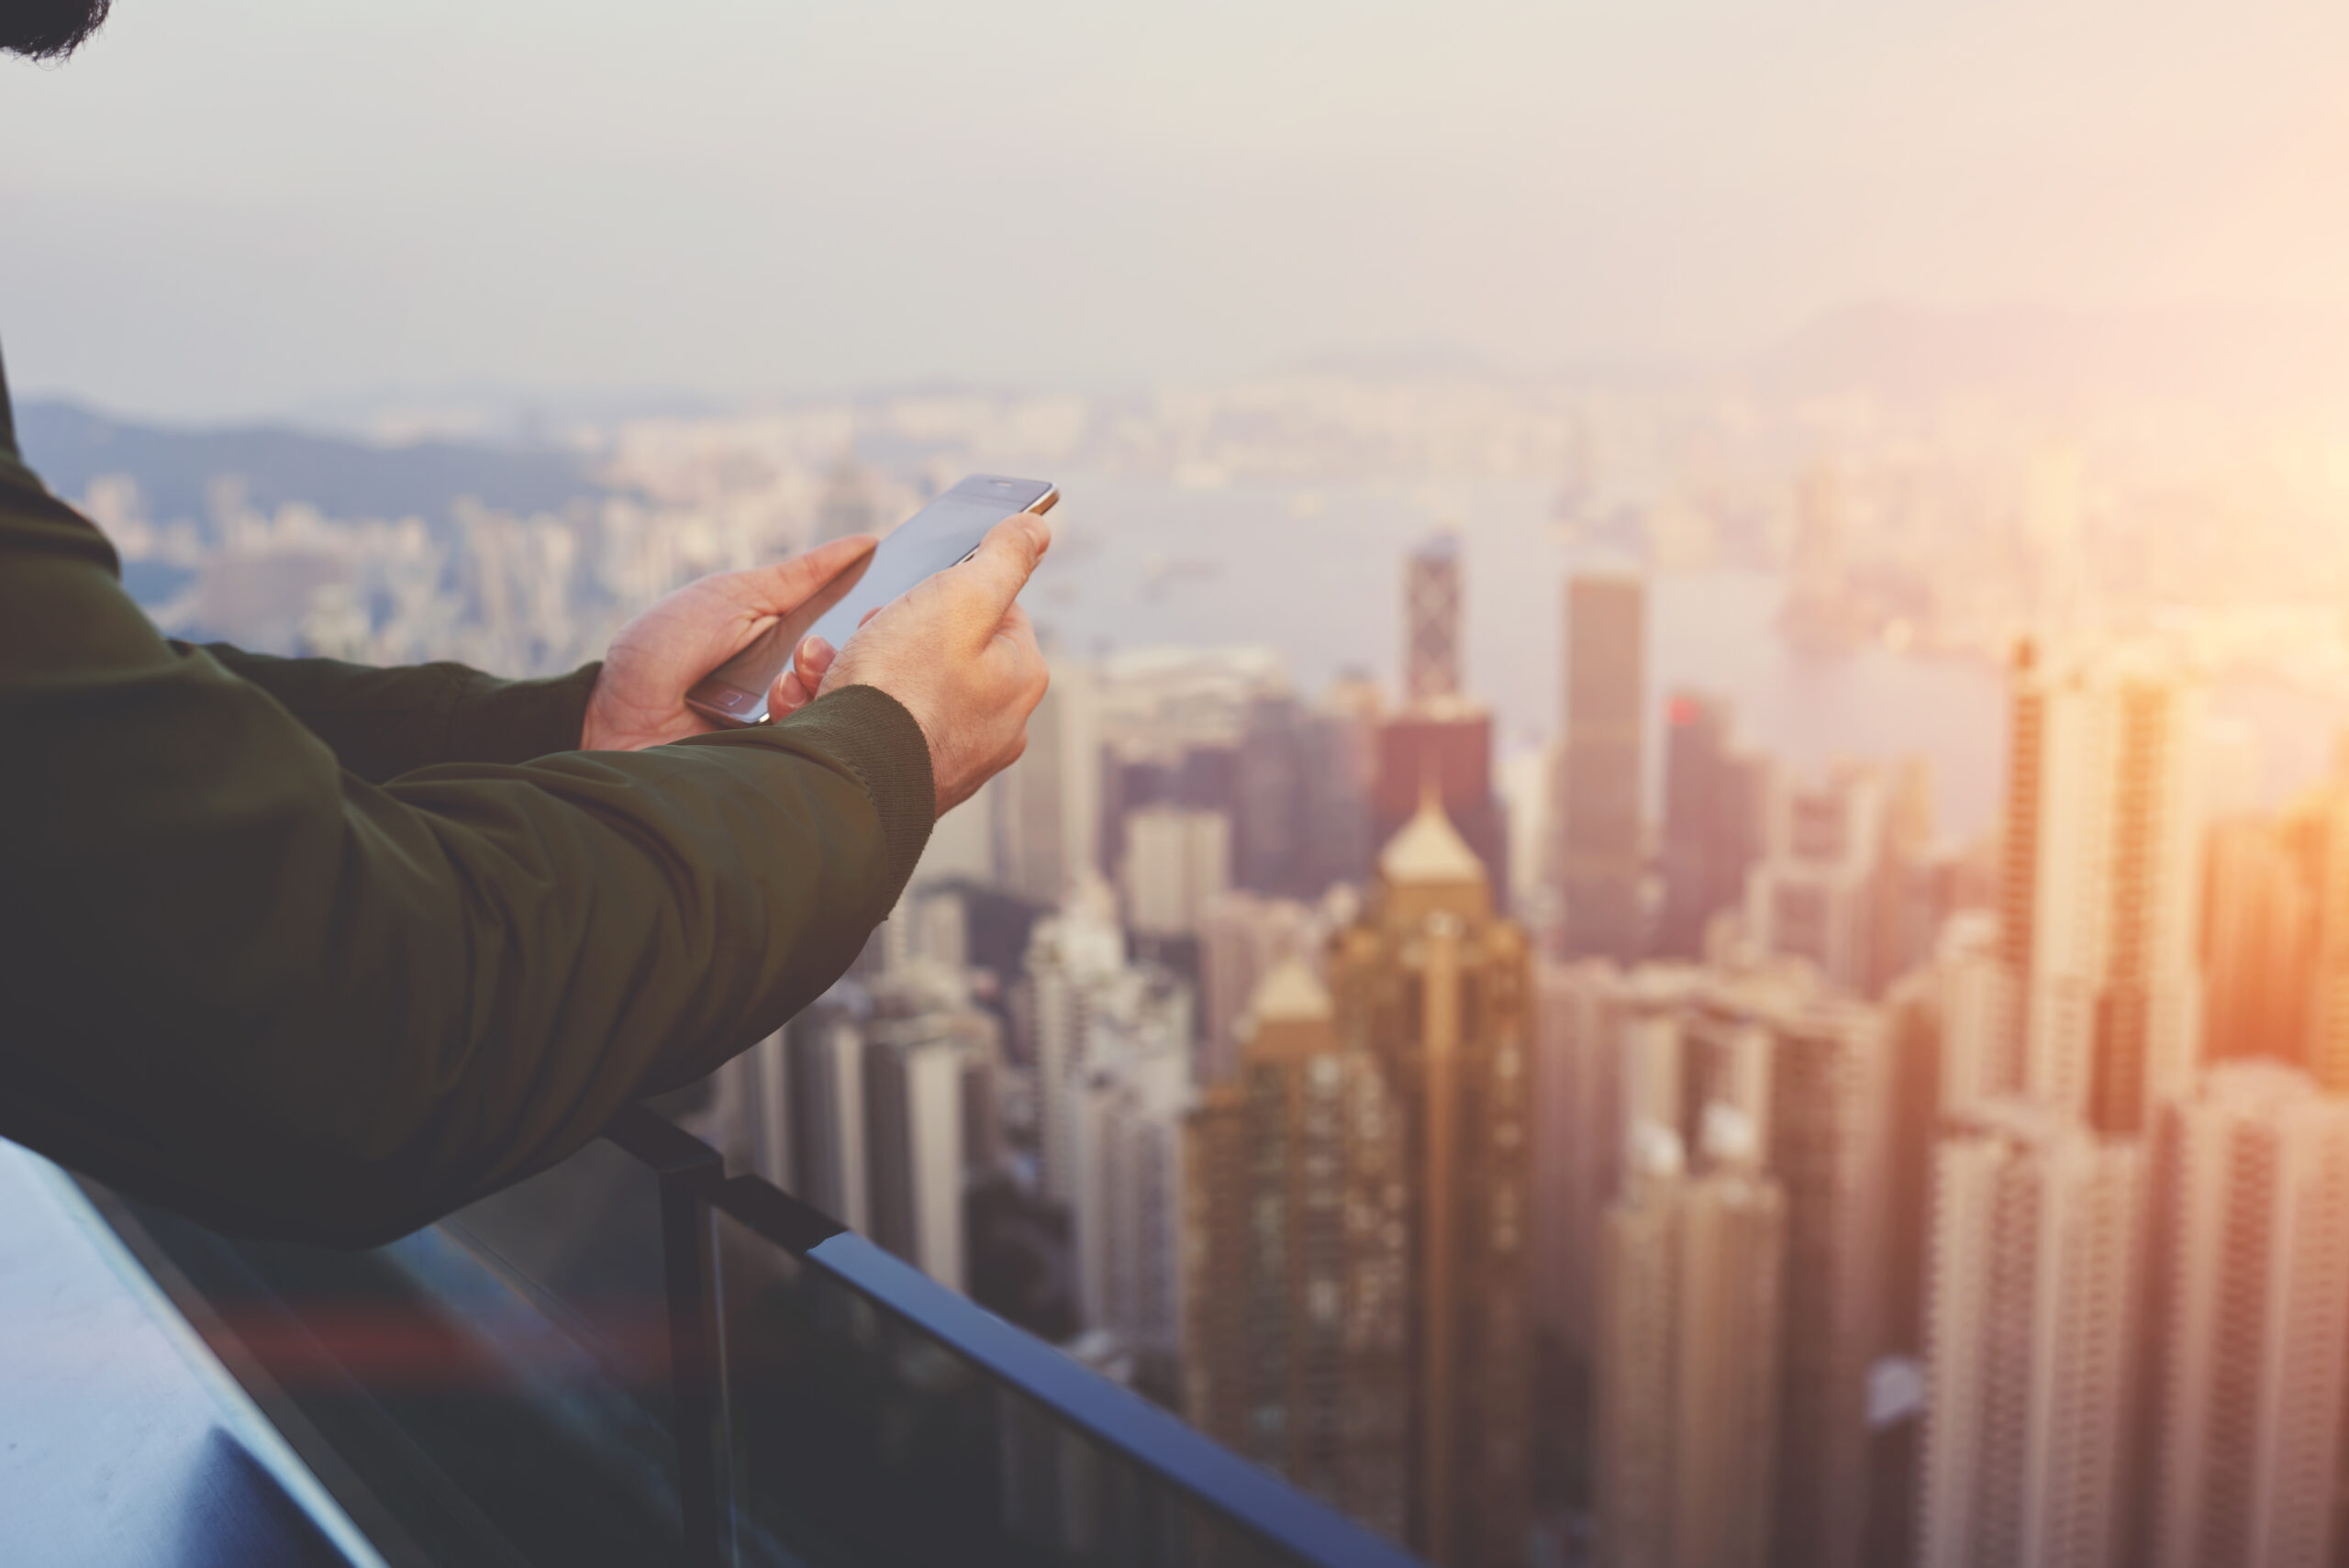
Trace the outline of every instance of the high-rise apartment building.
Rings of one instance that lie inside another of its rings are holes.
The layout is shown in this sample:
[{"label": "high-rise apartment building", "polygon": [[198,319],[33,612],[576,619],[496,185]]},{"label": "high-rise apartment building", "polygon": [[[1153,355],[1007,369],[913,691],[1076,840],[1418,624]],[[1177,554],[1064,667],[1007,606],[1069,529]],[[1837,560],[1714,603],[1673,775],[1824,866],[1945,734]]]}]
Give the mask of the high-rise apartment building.
[{"label": "high-rise apartment building", "polygon": [[1099,840],[1099,743],[1091,672],[1074,662],[1055,660],[1048,691],[1029,721],[1029,746],[1020,759],[996,780],[996,856],[998,881],[1009,891],[1037,905],[1054,906],[1086,873],[1095,871]]},{"label": "high-rise apartment building", "polygon": [[1520,929],[1494,913],[1488,873],[1431,795],[1381,853],[1378,882],[1365,913],[1334,940],[1329,967],[1341,1043],[1381,1062],[1408,1129],[1406,1193],[1410,1207],[1411,1474],[1407,1538],[1417,1550],[1447,1568],[1520,1562],[1530,1511],[1531,1346],[1528,1296],[1532,1217],[1529,1207],[1531,995],[1528,947]]},{"label": "high-rise apartment building", "polygon": [[1716,1106],[1708,1174],[1689,1173],[1677,1132],[1643,1121],[1633,1132],[1624,1193],[1607,1216],[1601,1279],[1597,1432],[1598,1560],[1602,1568],[1762,1568],[1770,1562],[1776,1467],[1787,1459],[1779,1435],[1779,1369],[1787,1242],[1783,1197],[1753,1167],[1751,1132],[1736,1111]]},{"label": "high-rise apartment building", "polygon": [[1107,1331],[1157,1388],[1170,1387],[1181,1341],[1181,1231],[1184,1186],[1183,1121],[1194,1100],[1187,1029],[1177,1034],[1167,1011],[1146,1006],[1138,1013],[1118,1005],[1095,1042],[1096,1062],[1081,1091],[1077,1144],[1083,1179],[1074,1204],[1072,1236],[1080,1321],[1089,1330]]},{"label": "high-rise apartment building", "polygon": [[1322,914],[1295,900],[1262,897],[1251,893],[1232,892],[1211,903],[1203,913],[1199,929],[1201,981],[1200,1032],[1197,1077],[1205,1084],[1227,1079],[1235,1068],[1250,1004],[1265,978],[1288,959],[1301,959],[1318,970],[1327,929]]},{"label": "high-rise apartment building", "polygon": [[958,1291],[966,1287],[963,1212],[966,1045],[941,1014],[928,1013],[872,1023],[863,1058],[870,1233],[873,1240]]},{"label": "high-rise apartment building", "polygon": [[1869,1477],[1868,1438],[1863,1420],[1870,1371],[1880,1348],[1890,1039],[1880,1009],[1835,998],[1813,997],[1762,1022],[1772,1035],[1765,1168],[1784,1196],[1787,1261],[1783,1296],[1786,1329],[1780,1352],[1778,1455],[1771,1560],[1779,1568],[1860,1568]]},{"label": "high-rise apartment building", "polygon": [[1457,698],[1465,694],[1462,675],[1462,566],[1459,537],[1445,532],[1424,542],[1407,556],[1404,579],[1404,692],[1407,704],[1415,707],[1434,701]]},{"label": "high-rise apartment building", "polygon": [[2321,1087],[2331,1094],[2349,1094],[2349,759],[2343,759],[2301,809],[2304,820],[2297,834],[2310,865],[2315,906],[2310,973],[2306,991],[2302,1059]]},{"label": "high-rise apartment building", "polygon": [[2153,1568],[2315,1568],[2331,1562],[2349,1342],[2349,1102],[2321,1095],[2302,1073],[2276,1062],[2235,1062],[2212,1068],[2192,1096],[2165,1105],[2153,1144],[2154,1336],[2151,1553]]},{"label": "high-rise apartment building", "polygon": [[1728,970],[1648,963],[1625,972],[1593,960],[1540,972],[1536,1071],[1537,1307],[1573,1367],[1604,1361],[1591,1318],[1607,1206],[1622,1189],[1628,1138],[1642,1124],[1670,1131],[1701,1176],[1711,1171],[1703,1132],[1707,1118],[1726,1110],[1751,1132],[1753,1173],[1770,1181],[1786,1241],[1787,1276],[1777,1286],[1785,1340],[1770,1349],[1779,1422],[1765,1561],[1793,1568],[1842,1568],[1858,1564],[1871,1484],[1865,1411],[1871,1366],[1882,1351],[1894,1043],[1886,1012],[1824,989],[1808,965],[1776,960]]},{"label": "high-rise apartment building", "polygon": [[1869,994],[1877,970],[1875,947],[1883,931],[1882,889],[1887,795],[1880,772],[1864,764],[1844,763],[1814,779],[1781,770],[1773,776],[1765,794],[1763,852],[1749,873],[1746,901],[1747,930],[1764,951],[1809,959],[1833,983],[1854,993]]},{"label": "high-rise apartment building", "polygon": [[1664,797],[1661,845],[1664,904],[1650,949],[1659,957],[1694,960],[1703,957],[1707,927],[1717,915],[1743,906],[1747,872],[1761,851],[1763,809],[1768,772],[1763,761],[1733,750],[1733,716],[1725,701],[1693,692],[1675,692],[1666,704],[1664,737]]},{"label": "high-rise apartment building", "polygon": [[1917,1568],[1974,1568],[1996,1562],[2084,1568],[2128,1568],[2122,1493],[2136,1411],[2146,1168],[2141,1142],[2102,1140],[2054,1107],[2009,1100],[1976,1107],[1937,1151],[1927,1339],[1930,1398],[1923,1448]]},{"label": "high-rise apartment building", "polygon": [[1782,1201],[1788,1267],[1782,1287],[1786,1339],[1775,1352],[1780,1426],[1768,1560],[1783,1568],[1857,1568],[1867,1501],[1869,1445],[1863,1419],[1870,1369],[1879,1351],[1889,1041],[1881,1010],[1821,990],[1807,970],[1779,962],[1743,972],[1704,972],[1675,998],[1666,993],[1635,1022],[1638,1045],[1653,1057],[1651,1076],[1676,1055],[1678,1131],[1706,1167],[1705,1119],[1725,1107],[1753,1131],[1755,1168],[1773,1181]]},{"label": "high-rise apartment building", "polygon": [[2097,1130],[2123,1136],[2143,1132],[2158,1100],[2186,1088],[2198,1058],[2202,1010],[2197,949],[2201,878],[2199,690],[2150,651],[2128,650],[2084,660],[2042,661],[2025,642],[2014,664],[2000,927],[2013,1031],[2021,1043],[2026,1091],[2033,1097],[2087,1118]]},{"label": "high-rise apartment building", "polygon": [[1622,1036],[1633,1001],[1624,973],[1604,959],[1566,964],[1544,961],[1537,966],[1532,1088],[1531,1198],[1534,1213],[1532,1301],[1538,1330],[1552,1337],[1569,1366],[1589,1367],[1596,1351],[1599,1262],[1607,1212],[1620,1190],[1626,1124]]},{"label": "high-rise apartment building", "polygon": [[1186,1154],[1184,1407],[1193,1424],[1393,1538],[1404,1536],[1409,1473],[1410,1369],[1406,1126],[1378,1058],[1341,1043],[1332,999],[1300,957],[1288,956],[1262,980],[1241,1023],[1238,1071],[1206,1093],[1187,1123]]},{"label": "high-rise apartment building", "polygon": [[1645,671],[1644,585],[1633,578],[1578,573],[1566,585],[1564,744],[1560,770],[1558,887],[1562,903],[1561,953],[1567,957],[1604,957],[1626,963],[1639,957],[1642,943],[1641,769]]},{"label": "high-rise apartment building", "polygon": [[2306,1060],[2313,977],[2317,975],[2318,909],[2323,820],[2321,810],[2304,807],[2279,818],[2239,817],[2212,825],[2207,844],[2200,951],[2205,981],[2204,1054],[2210,1059],[2261,1056],[2298,1062]]},{"label": "high-rise apartment building", "polygon": [[866,1135],[863,1015],[869,1012],[869,1000],[858,993],[837,1002],[828,998],[794,1018],[782,1033],[785,1072],[780,1099],[788,1119],[788,1133],[769,1137],[770,1144],[788,1149],[791,1176],[784,1184],[805,1201],[855,1230],[870,1229]]},{"label": "high-rise apartment building", "polygon": [[1024,962],[1022,1016],[1028,1036],[1025,1053],[1036,1076],[1039,1187],[1045,1199],[1073,1207],[1083,1180],[1078,1147],[1082,1095],[1094,1056],[1096,1030],[1115,989],[1128,975],[1123,935],[1115,922],[1106,889],[1097,884],[1079,892],[1060,913],[1035,923]]},{"label": "high-rise apartment building", "polygon": [[1206,910],[1228,890],[1230,858],[1230,819],[1225,813],[1155,805],[1129,814],[1125,832],[1125,858],[1119,873],[1128,927],[1147,937],[1197,937]]}]

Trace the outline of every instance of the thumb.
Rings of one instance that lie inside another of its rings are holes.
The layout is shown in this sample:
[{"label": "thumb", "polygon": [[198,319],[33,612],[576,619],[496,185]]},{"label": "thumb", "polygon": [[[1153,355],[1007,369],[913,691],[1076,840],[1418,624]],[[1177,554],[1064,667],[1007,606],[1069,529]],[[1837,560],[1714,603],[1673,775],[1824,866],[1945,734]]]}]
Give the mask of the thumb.
[{"label": "thumb", "polygon": [[1010,607],[1052,542],[1049,526],[1040,517],[1025,512],[1005,517],[988,531],[973,555],[949,573],[959,591],[978,596],[988,614],[987,623],[990,629]]},{"label": "thumb", "polygon": [[731,574],[731,585],[736,589],[745,611],[758,617],[782,616],[795,610],[874,549],[877,542],[873,537],[858,535],[831,540],[784,562]]}]

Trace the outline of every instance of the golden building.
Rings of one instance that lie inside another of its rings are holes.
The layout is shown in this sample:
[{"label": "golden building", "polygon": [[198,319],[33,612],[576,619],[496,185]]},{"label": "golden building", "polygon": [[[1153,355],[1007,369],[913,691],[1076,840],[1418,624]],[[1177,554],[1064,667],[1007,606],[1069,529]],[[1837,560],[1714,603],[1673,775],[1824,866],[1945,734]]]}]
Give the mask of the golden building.
[{"label": "golden building", "polygon": [[1241,1040],[1236,1073],[1207,1092],[1186,1126],[1185,1407],[1191,1424],[1397,1540],[1405,1528],[1408,1418],[1404,1130],[1388,1094],[1384,1067],[1365,1052],[1341,1047],[1330,995],[1301,960],[1289,956],[1267,974],[1236,1031]]},{"label": "golden building", "polygon": [[1407,1540],[1443,1568],[1515,1565],[1523,1560],[1528,1520],[1532,1355],[1529,1296],[1531,990],[1527,939],[1520,928],[1494,913],[1487,873],[1431,795],[1381,853],[1375,891],[1362,917],[1332,941],[1329,973],[1340,1041],[1382,1065],[1405,1127],[1403,1186],[1408,1243],[1409,1451]]}]

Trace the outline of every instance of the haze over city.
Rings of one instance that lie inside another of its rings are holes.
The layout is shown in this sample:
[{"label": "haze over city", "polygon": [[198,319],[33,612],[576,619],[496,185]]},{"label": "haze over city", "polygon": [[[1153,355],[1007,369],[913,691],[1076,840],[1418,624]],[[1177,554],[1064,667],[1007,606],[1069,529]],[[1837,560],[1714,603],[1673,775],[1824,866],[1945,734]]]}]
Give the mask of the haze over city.
[{"label": "haze over city", "polygon": [[2349,313],[2349,221],[2335,196],[2349,127],[2336,87],[2349,22],[2339,7],[1999,4],[1896,11],[1832,0],[1753,9],[1701,0],[1647,6],[1210,5],[1150,9],[1067,4],[614,6],[132,0],[67,70],[11,65],[0,95],[0,298],[20,387],[170,418],[284,416],[389,389],[735,396],[938,380],[1089,390],[1239,374],[1324,356],[1464,356],[1508,368],[1748,364],[1827,313],[1869,302],[2121,316],[2127,340],[2187,314],[2289,347]]}]

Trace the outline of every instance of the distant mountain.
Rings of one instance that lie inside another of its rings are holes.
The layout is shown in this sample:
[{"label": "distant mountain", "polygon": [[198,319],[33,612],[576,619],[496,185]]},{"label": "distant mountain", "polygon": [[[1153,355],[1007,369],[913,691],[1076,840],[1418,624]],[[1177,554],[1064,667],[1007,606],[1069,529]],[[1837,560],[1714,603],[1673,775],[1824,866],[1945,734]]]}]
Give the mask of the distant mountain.
[{"label": "distant mountain", "polygon": [[1760,390],[1783,395],[1830,395],[1865,391],[1896,400],[1980,395],[2024,405],[2141,400],[2256,406],[2349,397],[2349,319],[2310,313],[2201,309],[2081,311],[2027,306],[1947,311],[1876,302],[1854,306],[1822,316],[1760,358],[1749,373]]},{"label": "distant mountain", "polygon": [[583,458],[567,452],[510,450],[446,441],[385,446],[277,428],[174,428],[124,422],[66,402],[28,401],[17,408],[17,435],[26,459],[55,493],[76,498],[98,477],[127,473],[139,487],[144,513],[151,521],[206,517],[208,488],[218,478],[239,479],[250,504],[265,513],[284,503],[307,503],[331,517],[421,517],[437,526],[447,524],[452,506],[462,496],[516,513],[562,509],[570,501],[604,494]]}]

